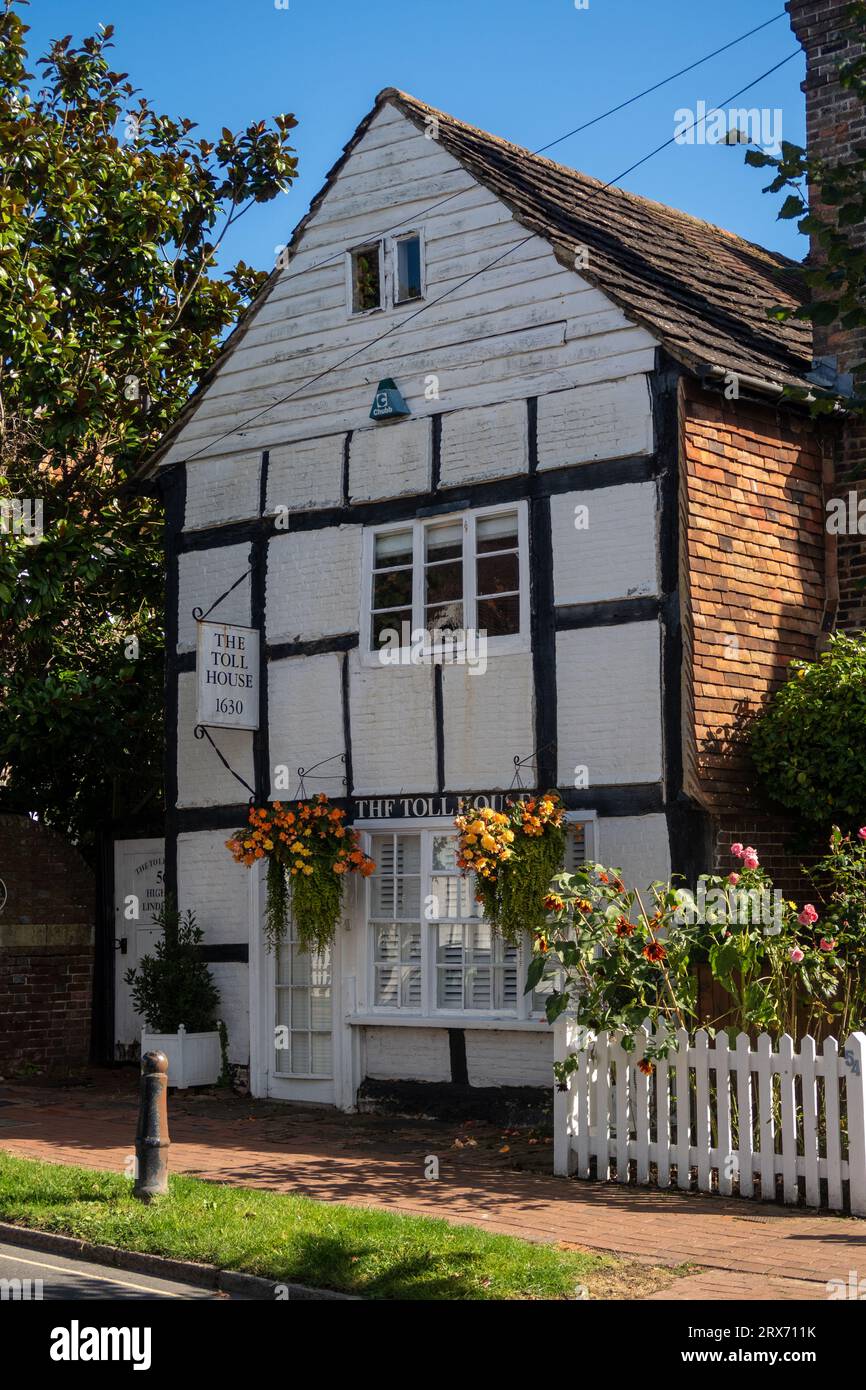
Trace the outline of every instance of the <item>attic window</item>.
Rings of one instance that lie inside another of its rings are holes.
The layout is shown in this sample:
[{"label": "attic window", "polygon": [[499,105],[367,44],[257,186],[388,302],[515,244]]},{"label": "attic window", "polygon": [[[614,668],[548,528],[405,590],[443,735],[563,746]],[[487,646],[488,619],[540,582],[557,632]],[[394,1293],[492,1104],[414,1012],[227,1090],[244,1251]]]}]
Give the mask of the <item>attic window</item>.
[{"label": "attic window", "polygon": [[395,303],[401,304],[421,299],[423,294],[422,276],[421,240],[419,234],[412,234],[400,238],[396,243],[396,282]]},{"label": "attic window", "polygon": [[351,286],[352,312],[356,314],[371,312],[382,308],[382,243],[375,243],[370,245],[358,248],[351,252]]}]

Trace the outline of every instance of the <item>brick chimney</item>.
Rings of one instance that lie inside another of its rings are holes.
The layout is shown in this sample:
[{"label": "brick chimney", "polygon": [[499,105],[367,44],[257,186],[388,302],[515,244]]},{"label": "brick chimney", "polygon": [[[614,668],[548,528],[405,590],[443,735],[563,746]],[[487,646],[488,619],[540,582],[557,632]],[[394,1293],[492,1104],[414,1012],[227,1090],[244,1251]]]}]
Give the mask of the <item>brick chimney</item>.
[{"label": "brick chimney", "polygon": [[[838,77],[839,66],[858,56],[864,46],[854,41],[861,35],[848,18],[850,0],[788,0],[786,7],[790,15],[792,28],[806,54],[807,74],[802,87],[806,98],[807,149],[810,155],[828,163],[843,162],[850,157],[856,144],[866,143],[866,109],[855,93],[841,86]],[[866,535],[839,535],[837,554],[839,595],[837,626],[848,632],[866,630]],[[828,491],[847,498],[851,491],[866,499],[866,477],[854,482],[851,475],[858,469],[866,474],[866,424],[860,419],[844,423],[833,445],[835,480]],[[813,352],[814,361],[840,373],[849,373],[866,359],[866,329],[848,329],[835,325],[814,327]],[[821,250],[814,241],[811,256],[819,260]],[[814,210],[823,211],[813,191],[811,199]],[[861,233],[866,240],[866,226]]]}]

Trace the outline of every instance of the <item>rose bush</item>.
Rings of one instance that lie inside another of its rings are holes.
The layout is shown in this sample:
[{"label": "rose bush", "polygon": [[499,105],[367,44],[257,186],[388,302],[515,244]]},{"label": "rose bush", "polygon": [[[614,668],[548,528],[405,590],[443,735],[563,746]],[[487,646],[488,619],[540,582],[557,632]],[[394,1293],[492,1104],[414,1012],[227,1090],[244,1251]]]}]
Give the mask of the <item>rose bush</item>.
[{"label": "rose bush", "polygon": [[[546,981],[551,986],[545,1011],[551,1023],[567,1008],[584,1031],[584,1039],[603,1030],[621,1034],[630,1050],[634,1031],[649,1018],[656,1035],[647,1057],[667,1051],[663,1036],[682,1026],[690,1031],[699,1023],[713,1033],[723,1019],[698,1018],[697,966],[703,962],[731,997],[731,1009],[723,1018],[729,1031],[799,1032],[819,1021],[830,1021],[845,969],[837,951],[839,931],[828,937],[813,903],[799,908],[774,889],[753,848],[734,844],[731,853],[741,867],[725,876],[702,876],[694,893],[660,881],[652,885],[647,904],[636,890],[626,888],[619,871],[588,863],[572,874],[560,873],[546,899],[549,916],[543,928],[536,930],[526,992]],[[859,866],[866,880],[866,835]]]}]

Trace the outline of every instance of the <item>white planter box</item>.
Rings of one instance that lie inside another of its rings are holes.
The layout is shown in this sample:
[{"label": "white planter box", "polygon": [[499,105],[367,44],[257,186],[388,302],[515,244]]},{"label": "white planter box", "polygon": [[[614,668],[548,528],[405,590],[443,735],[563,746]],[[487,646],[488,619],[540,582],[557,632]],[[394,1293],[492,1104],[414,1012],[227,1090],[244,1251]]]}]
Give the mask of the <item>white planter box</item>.
[{"label": "white planter box", "polygon": [[220,1035],[217,1031],[189,1034],[182,1024],[176,1033],[168,1034],[150,1033],[143,1027],[141,1035],[141,1056],[150,1051],[162,1051],[168,1059],[168,1085],[180,1088],[201,1085],[212,1085],[216,1083],[221,1071]]}]

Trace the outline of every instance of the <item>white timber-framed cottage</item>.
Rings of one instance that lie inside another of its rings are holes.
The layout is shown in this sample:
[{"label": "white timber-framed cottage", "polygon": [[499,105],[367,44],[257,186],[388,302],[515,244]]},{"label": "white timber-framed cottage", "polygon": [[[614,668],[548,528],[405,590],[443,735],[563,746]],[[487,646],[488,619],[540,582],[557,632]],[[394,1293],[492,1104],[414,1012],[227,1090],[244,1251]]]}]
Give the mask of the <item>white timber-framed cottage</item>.
[{"label": "white timber-framed cottage", "polygon": [[[494,1087],[550,1085],[553,1041],[538,998],[523,995],[526,954],[493,941],[462,893],[453,861],[453,818],[461,804],[495,804],[513,788],[558,789],[569,811],[569,853],[618,866],[635,885],[709,866],[715,804],[701,732],[725,711],[704,710],[701,644],[713,622],[698,576],[713,481],[689,491],[689,442],[715,413],[752,411],[744,430],[797,437],[795,411],[780,424],[778,381],[802,381],[810,366],[806,325],[767,322],[785,260],[693,218],[574,173],[388,88],[356,131],[262,291],[148,467],[167,503],[167,725],[165,884],[182,909],[195,908],[221,995],[232,1062],[249,1066],[252,1094],[353,1107],[362,1086],[398,1082]],[[224,841],[245,819],[249,798],[292,800],[300,784],[344,804],[378,864],[372,879],[347,884],[346,917],[328,961],[263,946],[263,877],[234,863]],[[196,737],[196,615],[258,630],[259,728],[214,728]],[[454,662],[434,634],[456,624],[487,635],[483,653]],[[820,505],[820,461],[795,445],[799,506]],[[371,420],[375,394],[389,379],[407,413]],[[384,630],[435,632],[414,655],[404,640],[383,660]],[[741,384],[739,403],[723,402],[721,387],[731,371]],[[757,597],[755,626],[764,633],[772,601]],[[810,572],[820,565],[820,541],[801,561]],[[273,1046],[278,1027],[288,1029],[288,1046]]]}]

